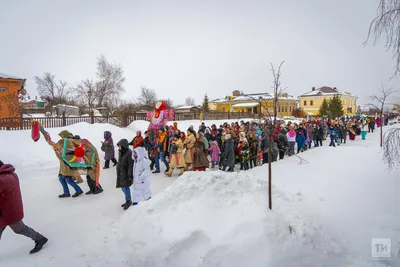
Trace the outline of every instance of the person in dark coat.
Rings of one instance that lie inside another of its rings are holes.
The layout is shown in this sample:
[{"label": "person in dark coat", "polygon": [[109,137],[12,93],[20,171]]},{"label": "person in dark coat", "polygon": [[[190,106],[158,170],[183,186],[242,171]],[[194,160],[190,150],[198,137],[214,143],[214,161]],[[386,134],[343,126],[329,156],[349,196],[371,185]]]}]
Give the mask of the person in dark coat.
[{"label": "person in dark coat", "polygon": [[[261,150],[263,154],[263,157],[262,164],[267,164],[268,162],[268,147],[269,149],[268,145],[269,141],[268,143],[268,135],[266,134],[262,137],[261,146]],[[271,149],[271,153],[272,155],[272,151]]]},{"label": "person in dark coat", "polygon": [[288,141],[287,136],[286,137],[287,132],[283,127],[277,137],[277,144],[279,151],[279,159],[281,160],[283,159],[285,154],[288,150],[289,149],[289,145]]},{"label": "person in dark coat", "polygon": [[193,171],[205,171],[208,167],[209,169],[209,161],[207,157],[208,152],[207,152],[203,139],[202,132],[198,133],[197,132],[196,141],[194,147],[194,156],[192,165],[193,167]]},{"label": "person in dark coat", "polygon": [[155,160],[154,157],[151,156],[151,152],[154,145],[154,144],[151,143],[150,135],[148,131],[145,131],[144,146],[148,154],[148,159],[152,160],[151,161],[150,170],[153,171],[154,169],[155,164]]},{"label": "person in dark coat", "polygon": [[25,236],[32,239],[35,243],[35,247],[29,252],[32,254],[39,252],[48,241],[48,239],[26,225],[22,220],[24,216],[22,198],[20,188],[19,179],[13,166],[9,164],[4,164],[0,160],[0,241],[3,232],[6,228],[8,226],[17,234]]},{"label": "person in dark coat", "polygon": [[320,123],[318,126],[317,124],[316,137],[316,147],[321,146],[322,146],[322,142],[324,138],[324,130]]},{"label": "person in dark coat", "polygon": [[104,134],[104,142],[102,142],[102,145],[101,150],[105,152],[105,158],[104,156],[105,161],[105,165],[104,165],[103,169],[107,169],[109,168],[110,160],[112,161],[114,165],[112,166],[116,166],[117,165],[117,161],[115,158],[115,154],[114,145],[111,132],[109,131],[105,131]]},{"label": "person in dark coat", "polygon": [[234,142],[230,134],[226,134],[225,137],[224,148],[222,166],[222,170],[225,171],[226,171],[227,166],[229,172],[233,172],[234,171],[235,163],[235,159]]},{"label": "person in dark coat", "polygon": [[117,178],[116,187],[121,188],[125,196],[126,202],[120,206],[127,210],[132,204],[132,199],[131,194],[130,187],[133,183],[133,165],[132,152],[129,148],[128,139],[121,139],[117,145],[119,149],[119,158],[117,168]]}]

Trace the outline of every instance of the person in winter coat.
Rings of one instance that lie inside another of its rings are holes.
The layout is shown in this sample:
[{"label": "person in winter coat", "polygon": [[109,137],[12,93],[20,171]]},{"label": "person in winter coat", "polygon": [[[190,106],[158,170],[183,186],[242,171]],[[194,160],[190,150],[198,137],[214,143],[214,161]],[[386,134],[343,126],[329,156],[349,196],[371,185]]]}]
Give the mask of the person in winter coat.
[{"label": "person in winter coat", "polygon": [[140,201],[144,200],[148,200],[151,198],[150,179],[150,161],[145,158],[145,152],[143,147],[136,147],[133,152],[134,156],[134,161],[135,161],[133,169],[134,193],[133,201],[132,205],[137,205]]},{"label": "person in winter coat", "polygon": [[15,172],[15,168],[9,164],[5,164],[0,160],[0,241],[3,233],[7,226],[11,228],[16,234],[22,235],[32,239],[35,243],[35,247],[29,252],[32,254],[39,252],[48,241],[48,239],[23,223],[24,214],[22,198],[20,188],[19,178]]},{"label": "person in winter coat", "polygon": [[157,140],[156,148],[158,149],[158,153],[155,159],[155,163],[156,169],[153,173],[160,173],[160,159],[165,164],[166,168],[166,172],[170,171],[169,170],[169,164],[166,159],[166,153],[168,148],[167,143],[168,142],[167,138],[167,134],[165,130],[165,128],[160,128]]},{"label": "person in winter coat", "polygon": [[304,146],[306,138],[305,136],[305,132],[304,128],[299,128],[297,132],[296,133],[297,152],[297,154],[304,151]]},{"label": "person in winter coat", "polygon": [[205,137],[208,142],[208,143],[213,141],[215,140],[215,136],[212,135],[210,130],[208,127],[205,131],[204,137]]},{"label": "person in winter coat", "polygon": [[[58,196],[61,198],[67,198],[71,196],[68,186],[69,184],[75,190],[75,194],[71,197],[77,197],[84,193],[83,192],[79,185],[78,186],[77,182],[81,184],[82,180],[78,171],[78,170],[70,168],[65,162],[62,158],[62,155],[55,150],[55,154],[59,160],[59,168],[58,177],[63,189],[63,194]],[[64,130],[58,134],[62,138],[73,138],[72,134],[65,130]],[[58,151],[62,152],[63,147],[58,145]]]},{"label": "person in winter coat", "polygon": [[272,150],[271,149],[272,162],[276,162],[279,154],[279,150],[277,146],[277,144],[272,138],[271,142],[271,146]]},{"label": "person in winter coat", "polygon": [[105,158],[105,164],[103,168],[103,169],[107,169],[109,168],[110,160],[112,161],[114,165],[112,166],[116,166],[117,165],[117,161],[115,158],[115,154],[114,145],[111,132],[109,131],[105,131],[104,134],[104,140],[102,143],[101,150],[106,153],[105,154],[104,160]]},{"label": "person in winter coat", "polygon": [[133,146],[133,149],[138,148],[136,147],[142,146],[143,148],[144,144],[144,138],[142,136],[141,131],[138,131],[137,130],[136,135],[129,144],[131,146]]},{"label": "person in winter coat", "polygon": [[209,169],[209,161],[207,157],[207,151],[204,144],[203,138],[201,133],[198,133],[196,137],[196,142],[194,148],[193,167],[193,171],[205,171],[208,167]]},{"label": "person in winter coat", "polygon": [[340,125],[342,133],[342,143],[343,141],[345,145],[347,140],[348,131],[347,127],[345,123],[341,122]]},{"label": "person in winter coat", "polygon": [[375,127],[375,121],[373,117],[372,120],[371,118],[368,126],[369,128],[368,127],[368,132],[372,132],[373,134]]},{"label": "person in winter coat", "polygon": [[121,188],[125,196],[125,203],[121,205],[125,211],[132,205],[132,201],[130,187],[133,182],[133,167],[132,152],[129,148],[128,140],[122,138],[117,144],[119,151],[119,158],[117,168],[117,175],[116,188]]},{"label": "person in winter coat", "polygon": [[364,123],[363,122],[361,132],[362,140],[366,140],[367,130],[367,125],[368,124]]},{"label": "person in winter coat", "polygon": [[230,134],[226,134],[224,137],[224,148],[222,164],[222,171],[226,171],[226,169],[227,167],[229,172],[233,172],[234,171],[235,163],[234,140],[233,140],[231,135]]},{"label": "person in winter coat", "polygon": [[151,156],[151,152],[154,145],[151,142],[150,136],[148,131],[146,131],[145,134],[144,143],[144,147],[146,150],[148,155],[148,159],[151,160],[150,169],[152,172],[153,170],[155,165],[155,161],[154,157]]},{"label": "person in winter coat", "polygon": [[189,167],[192,165],[194,156],[194,147],[196,140],[195,133],[190,127],[187,132],[187,136],[184,142],[185,148],[186,148],[186,152],[184,156],[185,162],[185,170],[189,170]]},{"label": "person in winter coat", "polygon": [[287,138],[289,145],[289,156],[290,156],[294,155],[295,151],[296,135],[297,137],[297,135],[294,129],[294,124],[291,124],[289,128],[291,128],[290,129],[287,134]]},{"label": "person in winter coat", "polygon": [[250,131],[249,130],[248,136],[248,140],[250,152],[250,168],[256,167],[257,165],[257,141],[254,132]]},{"label": "person in winter coat", "polygon": [[283,127],[277,137],[277,144],[279,151],[279,158],[281,161],[284,157],[289,148],[289,143],[287,137],[287,133],[285,129]]},{"label": "person in winter coat", "polygon": [[218,130],[218,134],[217,132],[215,140],[217,141],[218,147],[222,148],[222,142],[223,130],[224,129],[220,128]]},{"label": "person in winter coat", "polygon": [[317,124],[316,137],[316,147],[321,146],[322,146],[322,142],[324,138],[324,131],[320,123],[318,126]]},{"label": "person in winter coat", "polygon": [[220,150],[216,141],[214,141],[211,143],[211,147],[207,150],[211,153],[211,167],[213,168],[217,165],[219,164],[219,160]]},{"label": "person in winter coat", "polygon": [[335,145],[335,140],[337,136],[337,132],[335,130],[333,126],[332,125],[328,131],[328,134],[330,137],[331,142],[330,142],[329,146],[337,147]]},{"label": "person in winter coat", "polygon": [[249,148],[248,142],[244,140],[247,140],[248,139],[243,139],[239,142],[238,151],[239,149],[240,165],[240,170],[249,170],[250,151]]},{"label": "person in winter coat", "polygon": [[209,146],[209,142],[205,136],[203,132],[200,132],[201,137],[204,144],[206,150],[208,150]]},{"label": "person in winter coat", "polygon": [[314,139],[314,132],[313,127],[311,123],[308,123],[306,127],[307,135],[307,139],[309,140],[308,144],[308,148],[311,149],[312,142]]},{"label": "person in winter coat", "polygon": [[185,160],[184,162],[183,152],[184,146],[179,134],[175,134],[169,150],[170,156],[170,167],[169,171],[164,173],[166,176],[171,177],[175,168],[180,170],[179,176],[183,175],[185,166]]},{"label": "person in winter coat", "polygon": [[262,137],[261,145],[261,149],[263,154],[263,159],[262,164],[267,164],[269,159],[268,158],[268,136],[267,134]]}]

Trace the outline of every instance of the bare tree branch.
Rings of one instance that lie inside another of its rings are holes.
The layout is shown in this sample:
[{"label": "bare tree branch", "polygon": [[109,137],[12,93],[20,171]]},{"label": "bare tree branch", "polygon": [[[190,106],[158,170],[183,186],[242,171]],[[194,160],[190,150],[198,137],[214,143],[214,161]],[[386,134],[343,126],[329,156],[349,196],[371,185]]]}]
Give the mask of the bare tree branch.
[{"label": "bare tree branch", "polygon": [[[396,92],[396,90],[394,90],[391,88],[387,89],[382,85],[380,90],[379,91],[380,94],[378,95],[373,95],[368,98],[373,102],[377,102],[377,104],[372,103],[368,104],[379,110],[381,120],[383,119],[384,109],[387,102],[389,96]],[[380,147],[383,147],[383,127],[381,127],[380,130]]]},{"label": "bare tree branch", "polygon": [[396,167],[400,162],[400,128],[391,128],[385,132],[384,138],[383,149],[383,157],[384,161],[388,164],[389,170],[396,168]]},{"label": "bare tree branch", "polygon": [[68,87],[66,82],[61,80],[57,82],[54,75],[50,73],[44,73],[43,77],[35,76],[34,79],[37,85],[37,90],[42,99],[47,101],[51,105],[67,103],[72,92],[70,87]]},{"label": "bare tree branch", "polygon": [[185,105],[188,106],[195,106],[195,102],[194,98],[190,97],[186,97],[185,101]]},{"label": "bare tree branch", "polygon": [[150,89],[146,87],[142,86],[141,88],[141,92],[139,97],[138,100],[139,105],[144,106],[150,106],[154,108],[154,107],[157,102],[157,95],[154,89]]},{"label": "bare tree branch", "polygon": [[91,111],[92,111],[94,107],[95,102],[97,98],[97,96],[96,85],[94,81],[89,79],[86,79],[81,82],[75,89],[78,94],[82,97],[82,102],[88,106],[90,112]]},{"label": "bare tree branch", "polygon": [[382,38],[384,38],[385,45],[386,51],[393,50],[393,57],[396,61],[395,73],[392,78],[398,74],[400,70],[400,0],[380,0],[377,10],[377,14],[370,24],[368,35],[367,39],[364,44],[366,45],[369,40],[373,39],[373,45],[376,45],[378,41]]},{"label": "bare tree branch", "polygon": [[112,64],[108,62],[104,55],[101,55],[97,60],[97,76],[98,80],[96,83],[97,90],[96,91],[98,103],[99,107],[110,98],[119,98],[124,91],[123,84],[125,80],[123,71],[122,66],[116,64]]}]

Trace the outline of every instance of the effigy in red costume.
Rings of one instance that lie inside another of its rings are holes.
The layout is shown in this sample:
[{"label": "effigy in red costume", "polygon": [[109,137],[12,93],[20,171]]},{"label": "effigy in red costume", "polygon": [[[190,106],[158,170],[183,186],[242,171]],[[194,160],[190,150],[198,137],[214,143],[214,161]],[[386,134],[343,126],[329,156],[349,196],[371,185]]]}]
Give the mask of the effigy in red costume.
[{"label": "effigy in red costume", "polygon": [[150,121],[150,126],[149,124],[148,130],[153,131],[157,131],[161,128],[167,125],[168,121],[174,119],[174,111],[172,110],[168,110],[167,107],[166,103],[163,101],[159,101],[156,105],[156,110],[152,112],[148,112],[147,115],[147,120]]}]

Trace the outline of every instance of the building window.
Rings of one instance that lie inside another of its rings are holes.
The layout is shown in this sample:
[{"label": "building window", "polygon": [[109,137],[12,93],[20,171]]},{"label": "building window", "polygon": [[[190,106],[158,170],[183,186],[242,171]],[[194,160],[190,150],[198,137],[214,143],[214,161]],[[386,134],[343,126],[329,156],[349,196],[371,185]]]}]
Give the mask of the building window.
[{"label": "building window", "polygon": [[307,105],[307,101],[304,101],[303,105],[304,104],[305,107]]},{"label": "building window", "polygon": [[278,105],[278,112],[281,112],[281,106]]},{"label": "building window", "polygon": [[289,107],[290,112],[292,112],[292,106]]},{"label": "building window", "polygon": [[313,100],[311,100],[310,103],[311,106],[313,106]]},{"label": "building window", "polygon": [[0,87],[0,93],[3,92],[7,91],[9,89],[5,87]]}]

